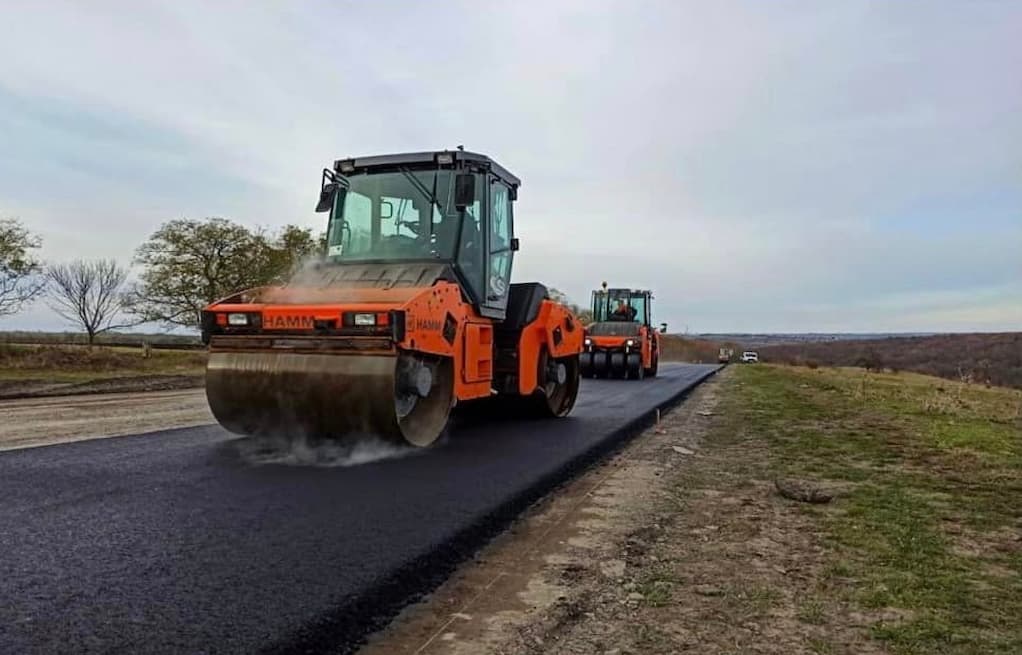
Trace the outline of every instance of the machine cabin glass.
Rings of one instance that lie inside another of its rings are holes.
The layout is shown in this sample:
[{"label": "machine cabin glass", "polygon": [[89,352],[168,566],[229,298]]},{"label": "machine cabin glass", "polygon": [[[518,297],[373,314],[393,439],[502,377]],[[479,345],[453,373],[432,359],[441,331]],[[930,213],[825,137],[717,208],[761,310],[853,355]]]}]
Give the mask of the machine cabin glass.
[{"label": "machine cabin glass", "polygon": [[[363,171],[344,178],[331,210],[327,242],[327,260],[336,263],[367,262],[418,262],[442,260],[454,264],[476,300],[491,305],[487,279],[484,202],[488,185],[485,175],[476,172],[475,200],[460,213],[455,205],[455,178],[464,170],[437,167],[413,169],[402,167],[397,170]],[[506,305],[506,293],[500,308]]]},{"label": "machine cabin glass", "polygon": [[649,309],[647,301],[648,293],[624,289],[609,289],[605,291],[593,291],[592,311],[594,322],[634,322],[649,325]]},{"label": "machine cabin glass", "polygon": [[513,232],[512,203],[509,187],[497,178],[490,178],[489,191],[490,227],[488,238],[488,274],[486,304],[493,308],[502,310],[506,308],[512,268],[513,251],[512,244]]}]

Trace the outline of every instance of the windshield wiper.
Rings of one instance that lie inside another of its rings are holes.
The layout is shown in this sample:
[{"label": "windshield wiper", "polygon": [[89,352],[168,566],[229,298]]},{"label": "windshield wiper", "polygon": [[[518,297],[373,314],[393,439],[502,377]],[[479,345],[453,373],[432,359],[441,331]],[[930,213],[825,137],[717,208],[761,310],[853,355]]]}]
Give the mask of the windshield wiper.
[{"label": "windshield wiper", "polygon": [[[403,167],[398,169],[427,200],[432,208],[434,206],[442,212],[442,208],[435,196],[435,193],[431,192],[419,179],[406,168]],[[435,190],[437,178],[437,171],[434,171],[433,185]]]}]

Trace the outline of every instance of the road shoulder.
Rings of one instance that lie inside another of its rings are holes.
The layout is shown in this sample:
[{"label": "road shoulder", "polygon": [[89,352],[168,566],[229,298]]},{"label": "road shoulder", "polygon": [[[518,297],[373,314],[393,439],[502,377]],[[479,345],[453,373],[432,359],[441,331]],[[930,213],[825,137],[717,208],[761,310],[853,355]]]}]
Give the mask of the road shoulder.
[{"label": "road shoulder", "polygon": [[130,393],[93,394],[20,399],[0,401],[0,411],[6,419],[0,424],[0,451],[107,437],[136,434],[160,430],[209,424],[214,422],[203,389],[195,389]]},{"label": "road shoulder", "polygon": [[[822,567],[822,555],[805,518],[773,494],[770,483],[752,477],[758,454],[744,447],[720,447],[708,442],[722,395],[733,381],[732,371],[727,369],[698,387],[689,399],[608,462],[569,484],[538,506],[427,599],[407,609],[388,629],[375,636],[362,652],[367,655],[406,653],[667,653],[694,649],[700,652],[731,652],[735,647],[778,653],[811,652],[823,629],[799,619],[800,609]],[[851,628],[842,637],[870,652],[858,630]],[[829,625],[830,638],[846,631]]]}]

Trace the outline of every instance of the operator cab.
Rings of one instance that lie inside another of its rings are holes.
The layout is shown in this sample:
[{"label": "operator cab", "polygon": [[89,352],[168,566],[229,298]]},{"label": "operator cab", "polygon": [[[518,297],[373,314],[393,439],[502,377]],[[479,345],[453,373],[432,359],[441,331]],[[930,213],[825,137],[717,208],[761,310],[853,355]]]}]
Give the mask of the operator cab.
[{"label": "operator cab", "polygon": [[593,291],[592,298],[592,314],[594,323],[611,322],[627,322],[650,326],[649,300],[652,292],[644,290],[618,289],[605,289]]},{"label": "operator cab", "polygon": [[335,161],[333,170],[324,169],[317,212],[330,212],[326,257],[328,263],[447,263],[480,315],[503,320],[507,309],[513,254],[519,247],[513,231],[513,204],[521,181],[487,156],[460,150],[353,158]]}]

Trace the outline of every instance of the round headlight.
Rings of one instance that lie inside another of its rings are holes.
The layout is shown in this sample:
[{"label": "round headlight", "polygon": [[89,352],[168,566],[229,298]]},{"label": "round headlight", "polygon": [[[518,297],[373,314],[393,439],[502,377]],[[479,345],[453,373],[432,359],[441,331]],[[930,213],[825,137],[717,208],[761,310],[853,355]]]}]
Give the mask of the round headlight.
[{"label": "round headlight", "polygon": [[585,338],[584,340],[584,344],[585,346],[589,346],[592,345],[592,340],[589,338]]},{"label": "round headlight", "polygon": [[633,347],[635,344],[634,340],[630,339],[629,338],[626,342],[626,346],[631,347]]}]

